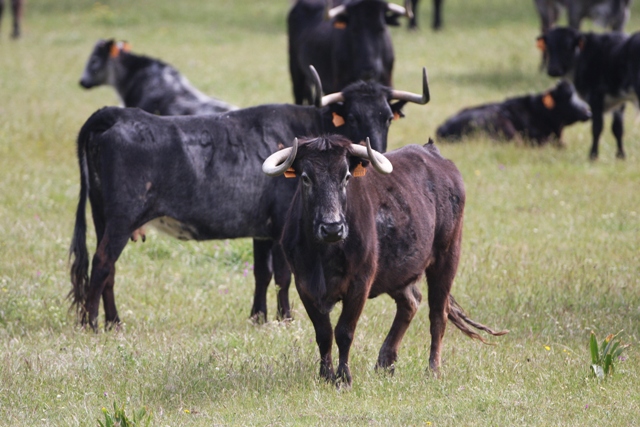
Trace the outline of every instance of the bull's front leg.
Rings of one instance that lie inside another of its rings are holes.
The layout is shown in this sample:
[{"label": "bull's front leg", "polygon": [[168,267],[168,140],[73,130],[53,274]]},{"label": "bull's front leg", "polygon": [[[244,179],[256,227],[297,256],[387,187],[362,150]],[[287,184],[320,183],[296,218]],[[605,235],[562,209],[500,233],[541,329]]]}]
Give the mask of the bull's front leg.
[{"label": "bull's front leg", "polygon": [[274,243],[272,250],[273,260],[274,279],[277,287],[277,315],[279,320],[286,320],[292,318],[289,297],[289,289],[291,281],[291,272],[283,252],[282,248],[279,243]]},{"label": "bull's front leg", "polygon": [[370,284],[363,283],[360,285],[352,283],[346,297],[343,300],[343,308],[335,330],[336,340],[339,352],[339,362],[336,376],[336,380],[341,382],[348,386],[352,384],[352,376],[348,365],[350,348],[352,344],[357,323],[364,307],[368,294]]},{"label": "bull's front leg", "polygon": [[590,159],[595,161],[598,157],[598,148],[599,140],[603,127],[604,100],[602,95],[591,95],[589,104],[592,112],[592,145],[590,153]]},{"label": "bull's front leg", "polygon": [[620,159],[625,159],[625,153],[623,147],[623,139],[624,127],[623,122],[625,105],[623,103],[620,107],[613,112],[612,131],[616,140],[617,146],[617,150],[616,157]]},{"label": "bull's front leg", "polygon": [[267,289],[272,277],[272,251],[273,241],[269,240],[253,239],[254,261],[254,277],[255,281],[254,300],[250,315],[251,319],[257,323],[262,323],[266,321],[267,317]]},{"label": "bull's front leg", "polygon": [[331,355],[333,338],[333,331],[330,321],[330,317],[328,313],[321,313],[315,306],[313,300],[309,298],[306,294],[298,289],[301,299],[309,317],[313,324],[316,335],[316,342],[318,346],[320,357],[320,376],[328,381],[335,381],[335,376]]}]

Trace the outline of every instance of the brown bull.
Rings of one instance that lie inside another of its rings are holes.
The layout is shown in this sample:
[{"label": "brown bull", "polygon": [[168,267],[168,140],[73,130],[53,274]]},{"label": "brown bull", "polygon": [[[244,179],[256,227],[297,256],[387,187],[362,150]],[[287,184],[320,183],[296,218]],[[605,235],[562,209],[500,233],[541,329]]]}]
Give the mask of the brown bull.
[{"label": "brown bull", "polygon": [[[424,146],[411,145],[384,155],[372,150],[368,140],[366,148],[340,136],[329,136],[304,141],[274,154],[263,163],[263,172],[276,177],[288,170],[300,178],[297,191],[290,207],[281,242],[288,262],[294,274],[297,290],[314,326],[321,359],[320,375],[328,379],[352,383],[348,364],[349,352],[357,323],[367,299],[387,292],[397,303],[395,319],[379,353],[376,367],[393,369],[400,343],[422,299],[418,286],[424,274],[427,278],[430,327],[432,337],[429,366],[436,373],[440,365],[442,340],[448,318],[467,335],[485,341],[469,325],[494,335],[502,335],[508,331],[495,331],[468,318],[450,294],[460,255],[465,191],[460,173],[452,162],[443,158],[432,142]],[[342,301],[343,308],[335,330],[335,337],[339,352],[339,365],[335,375],[331,355],[333,334],[329,313],[337,301]],[[374,169],[362,176],[370,161]]]}]

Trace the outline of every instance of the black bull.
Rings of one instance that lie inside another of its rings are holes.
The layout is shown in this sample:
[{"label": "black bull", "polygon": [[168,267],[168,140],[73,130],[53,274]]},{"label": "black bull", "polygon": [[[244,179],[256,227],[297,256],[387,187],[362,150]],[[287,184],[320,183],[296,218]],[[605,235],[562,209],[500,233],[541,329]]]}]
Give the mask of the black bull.
[{"label": "black bull", "polygon": [[[469,325],[494,335],[503,335],[506,331],[497,332],[468,318],[450,294],[460,255],[465,195],[462,177],[453,163],[443,158],[432,142],[424,146],[410,145],[389,153],[386,157],[367,146],[356,145],[341,136],[329,136],[305,141],[274,154],[263,163],[263,172],[275,177],[289,169],[300,178],[282,235],[282,248],[294,274],[297,291],[314,326],[320,357],[320,375],[329,380],[338,379],[350,385],[351,375],[348,364],[349,354],[357,323],[367,299],[387,292],[398,305],[395,319],[379,353],[377,367],[393,369],[399,345],[422,299],[418,286],[423,276],[427,277],[431,344],[429,367],[437,373],[440,363],[441,344],[448,318],[466,335],[483,340]],[[342,311],[335,329],[335,338],[339,351],[338,371],[334,374],[331,352],[333,334],[329,312],[338,301],[342,301]]]},{"label": "black bull", "polygon": [[[179,238],[200,240],[249,237],[254,239],[254,271],[256,287],[251,315],[258,319],[267,316],[266,292],[274,270],[278,293],[278,313],[280,317],[290,317],[288,294],[290,273],[277,242],[283,225],[286,212],[295,189],[295,180],[269,179],[260,172],[260,164],[284,143],[298,136],[339,133],[358,141],[374,134],[379,150],[386,150],[388,126],[406,102],[427,103],[429,96],[425,70],[423,72],[423,96],[389,89],[376,83],[354,83],[340,93],[327,95],[321,99],[322,107],[273,104],[233,111],[219,116],[188,116],[158,117],[136,109],[108,107],[93,114],[81,128],[77,142],[81,187],[70,254],[74,259],[71,267],[72,297],[82,322],[96,329],[100,300],[102,296],[107,326],[119,322],[113,291],[116,261],[133,232],[152,220],[160,229]],[[97,247],[89,277],[85,211],[87,197],[91,205],[97,238]]]},{"label": "black bull", "polygon": [[317,68],[324,89],[329,92],[338,92],[349,84],[358,80],[373,80],[387,86],[392,86],[392,74],[394,55],[391,38],[387,25],[398,25],[398,18],[403,15],[409,16],[409,12],[401,6],[381,0],[334,1],[335,7],[329,8],[323,0],[299,0],[292,8],[287,18],[289,46],[289,65],[296,104],[313,103],[312,90],[314,81],[309,69],[310,64]]}]

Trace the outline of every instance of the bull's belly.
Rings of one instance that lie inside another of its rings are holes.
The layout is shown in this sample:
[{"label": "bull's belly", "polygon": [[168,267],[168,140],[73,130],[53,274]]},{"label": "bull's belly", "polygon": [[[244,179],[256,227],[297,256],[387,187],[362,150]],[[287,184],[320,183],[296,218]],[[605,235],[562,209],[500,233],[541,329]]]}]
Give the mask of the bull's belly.
[{"label": "bull's belly", "polygon": [[205,226],[186,223],[164,215],[149,222],[144,226],[150,226],[163,233],[183,241],[190,240],[211,240],[241,238],[246,237],[270,239],[268,232],[268,222],[263,229],[249,228],[242,229],[234,228],[217,229],[212,226]]},{"label": "bull's belly", "polygon": [[615,109],[621,105],[629,101],[633,102],[637,108],[638,104],[638,100],[635,91],[631,88],[619,92],[616,96],[606,95],[604,101],[604,110],[607,112],[611,111]]}]

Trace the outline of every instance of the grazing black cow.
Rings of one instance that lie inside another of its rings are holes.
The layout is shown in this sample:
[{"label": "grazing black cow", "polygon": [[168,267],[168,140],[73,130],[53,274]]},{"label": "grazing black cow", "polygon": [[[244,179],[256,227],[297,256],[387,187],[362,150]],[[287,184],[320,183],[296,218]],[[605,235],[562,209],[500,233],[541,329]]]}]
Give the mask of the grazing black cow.
[{"label": "grazing black cow", "polygon": [[[21,24],[24,7],[23,0],[11,0],[11,6],[13,23],[11,37],[15,39],[19,38],[21,34]],[[1,22],[4,10],[5,0],[0,0],[0,22]]]},{"label": "grazing black cow", "polygon": [[316,67],[324,89],[328,92],[338,92],[350,83],[359,80],[373,80],[387,86],[392,86],[392,73],[394,58],[393,47],[387,25],[398,25],[398,16],[407,15],[406,8],[381,0],[352,0],[328,9],[324,0],[298,0],[288,14],[289,64],[293,87],[295,104],[314,103],[312,91],[314,81],[309,69],[310,64]]},{"label": "grazing black cow", "polygon": [[535,5],[541,20],[541,31],[545,35],[556,23],[562,10],[567,10],[568,26],[574,29],[579,30],[581,21],[585,18],[591,18],[594,22],[603,27],[609,28],[615,31],[623,31],[630,14],[630,6],[631,0],[534,0]]},{"label": "grazing black cow", "polygon": [[[461,175],[453,163],[443,158],[431,141],[424,146],[412,145],[388,153],[386,157],[367,146],[355,145],[342,136],[327,136],[298,143],[271,156],[263,163],[263,172],[274,177],[291,170],[300,178],[297,191],[291,203],[281,241],[288,262],[294,274],[296,287],[315,329],[320,355],[320,375],[328,380],[337,379],[347,384],[352,383],[348,363],[349,353],[357,322],[363,310],[366,300],[387,292],[396,302],[397,308],[395,319],[379,353],[376,367],[393,369],[399,345],[423,297],[418,286],[423,276],[427,277],[430,326],[432,338],[429,365],[433,371],[439,371],[441,346],[447,318],[468,336],[485,341],[469,325],[494,335],[502,335],[508,331],[497,332],[468,318],[450,294],[460,255],[465,192]],[[335,376],[331,353],[333,334],[329,313],[338,301],[342,301],[342,311],[335,329],[335,338],[339,351],[339,365]],[[370,162],[375,170],[365,169]]]},{"label": "grazing black cow", "polygon": [[159,60],[131,53],[127,42],[116,42],[112,40],[100,40],[96,43],[87,63],[80,82],[81,86],[87,89],[106,84],[114,87],[125,107],[137,107],[154,114],[165,115],[217,114],[238,108],[220,100],[207,96],[192,86],[187,79],[173,67]]},{"label": "grazing black cow", "polygon": [[613,111],[612,131],[617,141],[617,158],[625,158],[623,146],[623,117],[625,102],[630,101],[638,102],[640,95],[640,32],[629,36],[619,33],[598,34],[581,32],[572,28],[560,27],[551,30],[537,39],[538,47],[544,50],[548,56],[547,73],[553,77],[561,77],[572,80],[578,94],[589,104],[592,114],[592,145],[589,158],[594,159],[598,158],[598,144],[603,125],[604,112]]},{"label": "grazing black cow", "polygon": [[[433,0],[432,28],[433,30],[437,30],[441,29],[442,25],[442,4],[443,0]],[[417,20],[418,10],[418,0],[405,0],[405,7],[411,10],[412,14],[409,20],[409,28],[413,29],[417,28],[418,24]]]},{"label": "grazing black cow", "polygon": [[437,129],[437,135],[439,139],[451,140],[456,141],[467,135],[478,133],[483,133],[494,139],[515,140],[525,140],[540,145],[547,143],[552,138],[558,145],[562,145],[561,136],[563,128],[578,121],[587,121],[591,116],[588,105],[577,96],[571,83],[561,80],[554,89],[539,94],[511,98],[499,103],[493,103],[464,109],[450,118]]},{"label": "grazing black cow", "polygon": [[[280,236],[286,212],[295,189],[295,180],[269,179],[260,172],[261,163],[282,144],[298,136],[339,133],[357,141],[373,136],[381,150],[386,149],[388,128],[394,116],[406,102],[426,103],[429,97],[426,75],[423,71],[423,95],[389,89],[374,82],[356,82],[342,91],[322,98],[323,107],[273,104],[238,110],[219,115],[177,116],[155,116],[138,109],[107,107],[93,114],[81,128],[77,142],[81,186],[75,226],[70,252],[74,259],[71,267],[72,297],[82,322],[96,329],[100,298],[103,298],[107,327],[119,322],[113,291],[116,261],[133,232],[151,221],[160,229],[179,238],[200,240],[253,237],[256,287],[251,315],[256,319],[266,318],[266,291],[275,269],[278,292],[279,317],[290,317],[288,294],[290,274],[279,245],[274,245]],[[91,205],[97,238],[97,246],[89,278],[85,210],[87,197]]]}]

